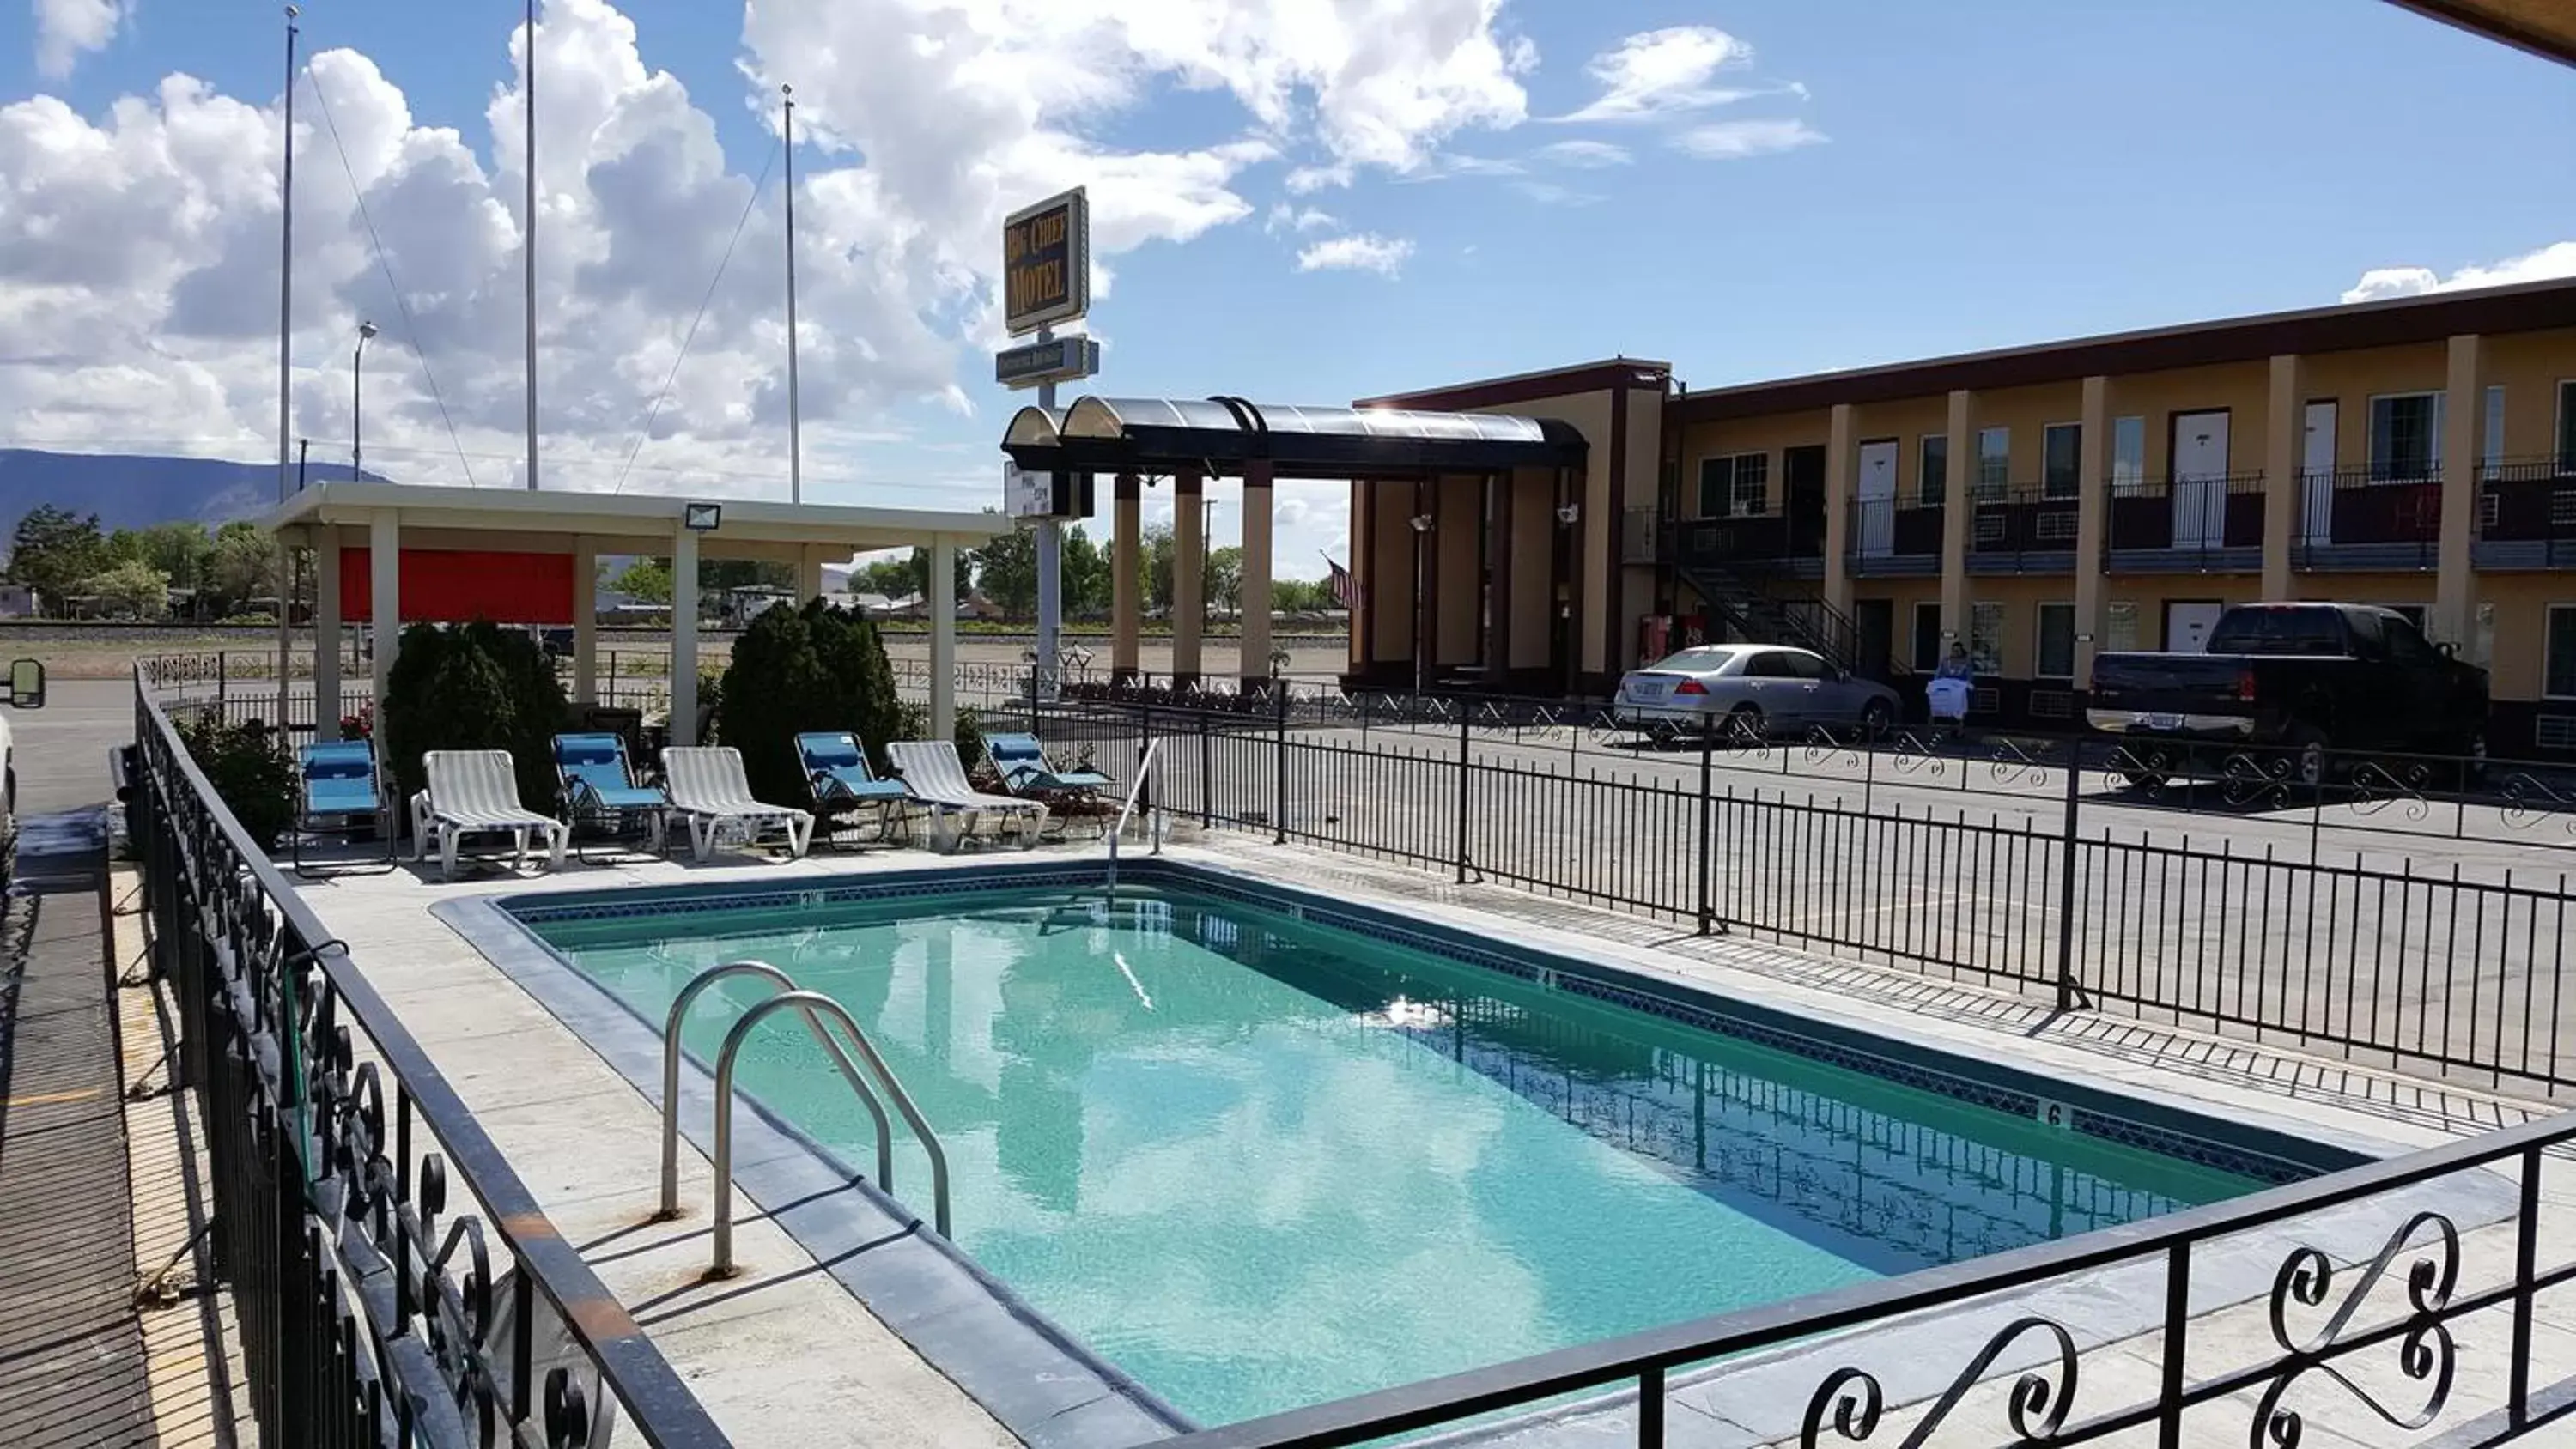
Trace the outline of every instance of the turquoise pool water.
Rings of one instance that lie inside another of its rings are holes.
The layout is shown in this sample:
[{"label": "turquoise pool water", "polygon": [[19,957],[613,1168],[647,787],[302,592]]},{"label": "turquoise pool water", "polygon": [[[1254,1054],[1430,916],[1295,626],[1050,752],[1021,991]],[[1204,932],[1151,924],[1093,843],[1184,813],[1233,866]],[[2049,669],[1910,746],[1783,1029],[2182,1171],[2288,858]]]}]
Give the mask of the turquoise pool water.
[{"label": "turquoise pool water", "polygon": [[[956,1242],[1035,1307],[1203,1424],[1219,1423],[2092,1229],[2254,1190],[2253,1181],[1255,908],[1172,892],[1122,895],[1118,908],[1058,891],[535,923],[531,928],[581,971],[658,1022],[691,975],[722,960],[764,958],[850,1008],[941,1132],[952,1164]],[[756,1035],[739,1068],[746,1089],[861,1168],[874,1161],[869,1123],[799,1027],[779,1020]],[[736,979],[702,1001],[686,1039],[708,1061],[734,1017],[766,992]],[[929,1172],[908,1139],[897,1159],[897,1193],[926,1213]]]}]

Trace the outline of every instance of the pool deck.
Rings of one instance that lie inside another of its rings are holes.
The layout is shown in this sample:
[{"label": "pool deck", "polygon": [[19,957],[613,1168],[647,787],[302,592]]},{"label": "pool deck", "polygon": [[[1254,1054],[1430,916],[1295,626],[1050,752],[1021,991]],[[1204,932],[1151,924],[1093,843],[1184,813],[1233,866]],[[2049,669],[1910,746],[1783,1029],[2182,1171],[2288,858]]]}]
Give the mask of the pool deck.
[{"label": "pool deck", "polygon": [[[737,1238],[744,1276],[707,1282],[709,1161],[682,1149],[683,1219],[652,1223],[659,1148],[657,1105],[635,1082],[438,916],[433,906],[536,891],[739,881],[748,885],[1032,858],[1012,849],[945,858],[906,849],[785,863],[738,855],[707,865],[637,858],[518,877],[497,869],[445,884],[415,869],[314,880],[302,890],[518,1169],[559,1231],[576,1244],[738,1445],[793,1447],[1133,1443],[1157,1434],[1090,1390],[1059,1391],[1071,1433],[1030,1435],[1027,1405],[992,1410],[918,1354],[766,1213],[744,1212]],[[2083,1013],[2059,1015],[2020,999],[1742,940],[1715,938],[1496,887],[1231,836],[1172,846],[1171,858],[1319,891],[1879,1033],[2385,1154],[2525,1120],[2547,1107],[2252,1045]],[[1710,1448],[1796,1442],[1797,1419],[1822,1376],[1845,1361],[1881,1371],[1890,1415],[1873,1442],[1895,1442],[1993,1330],[2023,1311],[2064,1319],[2085,1353],[2075,1418],[2156,1395],[2161,1272],[2151,1264],[1884,1327],[1674,1381],[1672,1443]],[[2463,1294],[2494,1282],[2512,1261],[2509,1180],[2428,1183],[2419,1202],[2359,1206],[2308,1227],[2338,1261],[2368,1256],[2414,1205],[2454,1210],[2463,1225]],[[2276,1232],[2209,1247],[2210,1274],[2195,1273],[2194,1378],[2271,1351],[2264,1295],[2292,1240]],[[2407,1439],[2430,1444],[2483,1410],[2503,1381],[2493,1338],[2509,1321],[2490,1312],[2460,1322],[2461,1379],[2439,1424]],[[1613,1400],[1463,1438],[1521,1449],[1618,1442],[1633,1410]],[[2303,1391],[2308,1445],[2339,1449],[2388,1441],[2388,1426],[2329,1384]],[[2541,1298],[2532,1382],[2547,1386],[2576,1376],[2576,1295]],[[2576,1259],[2576,1173],[2560,1162],[2544,1175],[2542,1266]],[[2001,1360],[1954,1414],[1955,1431],[2001,1433],[2010,1372],[2038,1362],[2037,1342]],[[2210,1406],[2186,1442],[2245,1444],[2252,1394]],[[1087,841],[1041,849],[1039,859],[1091,860],[1102,848]]]}]

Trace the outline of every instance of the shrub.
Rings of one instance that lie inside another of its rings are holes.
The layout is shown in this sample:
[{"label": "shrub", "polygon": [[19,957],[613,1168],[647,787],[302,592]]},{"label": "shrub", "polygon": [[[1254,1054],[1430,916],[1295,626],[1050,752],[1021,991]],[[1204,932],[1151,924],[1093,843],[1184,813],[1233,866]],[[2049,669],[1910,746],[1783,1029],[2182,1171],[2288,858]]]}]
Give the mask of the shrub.
[{"label": "shrub", "polygon": [[262,850],[273,851],[293,822],[294,773],[281,736],[258,723],[231,724],[213,712],[179,722],[180,739],[225,806]]},{"label": "shrub", "polygon": [[426,783],[421,757],[431,749],[506,749],[513,756],[522,801],[536,810],[549,808],[556,788],[549,741],[568,719],[567,699],[537,641],[525,632],[480,622],[449,628],[417,623],[403,631],[379,717],[382,758],[392,772],[400,800],[407,800]]},{"label": "shrub", "polygon": [[760,613],[734,643],[730,664],[715,692],[716,740],[740,750],[754,795],[776,803],[801,803],[809,793],[794,751],[793,736],[806,731],[848,731],[860,737],[876,766],[884,767],[884,744],[900,736],[901,708],[876,626],[859,614],[815,600],[797,609],[775,606]]}]

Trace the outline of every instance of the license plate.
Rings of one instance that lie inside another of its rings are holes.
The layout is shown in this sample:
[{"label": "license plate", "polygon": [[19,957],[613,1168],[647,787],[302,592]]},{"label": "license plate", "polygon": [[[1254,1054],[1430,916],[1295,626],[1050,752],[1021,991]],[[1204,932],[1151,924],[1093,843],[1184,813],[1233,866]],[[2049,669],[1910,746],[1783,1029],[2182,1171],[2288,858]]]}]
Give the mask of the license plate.
[{"label": "license plate", "polygon": [[2178,714],[2152,713],[2143,717],[2147,728],[2158,730],[2180,730],[2184,723],[2183,716]]},{"label": "license plate", "polygon": [[1650,701],[1660,700],[1664,698],[1669,686],[1661,681],[1637,681],[1631,685],[1631,694],[1636,699]]}]

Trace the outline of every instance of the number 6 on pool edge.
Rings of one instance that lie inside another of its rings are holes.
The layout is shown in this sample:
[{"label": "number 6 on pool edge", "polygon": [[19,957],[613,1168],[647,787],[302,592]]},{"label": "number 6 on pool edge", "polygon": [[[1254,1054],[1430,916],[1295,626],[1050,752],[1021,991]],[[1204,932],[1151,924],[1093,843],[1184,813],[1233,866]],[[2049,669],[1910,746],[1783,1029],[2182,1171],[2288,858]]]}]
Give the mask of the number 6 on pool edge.
[{"label": "number 6 on pool edge", "polygon": [[2039,1101],[2033,1116],[2045,1126],[2063,1129],[2071,1126],[2071,1112],[2064,1104],[2050,1101]]}]

